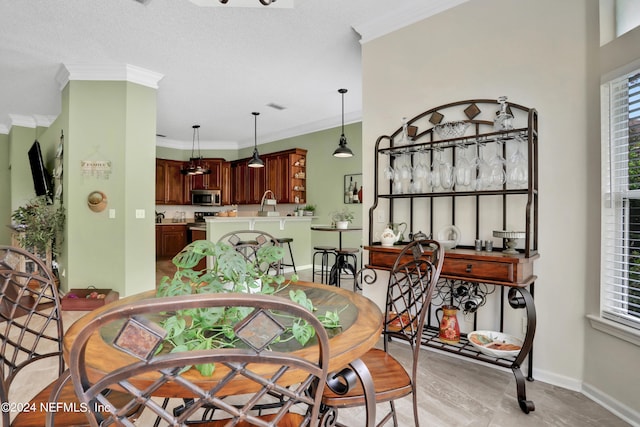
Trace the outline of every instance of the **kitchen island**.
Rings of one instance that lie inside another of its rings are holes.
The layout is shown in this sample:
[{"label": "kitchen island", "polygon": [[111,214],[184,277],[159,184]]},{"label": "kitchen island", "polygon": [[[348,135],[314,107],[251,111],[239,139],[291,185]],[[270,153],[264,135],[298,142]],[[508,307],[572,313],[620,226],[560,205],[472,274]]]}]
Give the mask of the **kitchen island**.
[{"label": "kitchen island", "polygon": [[[270,217],[254,216],[220,217],[205,217],[206,231],[206,238],[212,242],[216,242],[225,234],[233,231],[244,230],[258,230],[263,231],[272,235],[276,238],[282,238],[289,237],[295,240],[291,243],[297,269],[311,268],[311,221],[316,217],[310,216],[274,216]],[[285,260],[288,260],[288,249],[285,254]]]}]

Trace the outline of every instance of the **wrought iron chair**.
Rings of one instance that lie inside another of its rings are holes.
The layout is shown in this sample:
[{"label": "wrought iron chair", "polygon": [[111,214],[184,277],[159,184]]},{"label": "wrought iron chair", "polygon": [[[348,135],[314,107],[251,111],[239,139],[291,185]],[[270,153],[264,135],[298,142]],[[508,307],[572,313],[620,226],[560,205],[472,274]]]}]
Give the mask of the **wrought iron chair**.
[{"label": "wrought iron chair", "polygon": [[[238,230],[226,234],[219,238],[218,242],[224,242],[229,244],[245,257],[249,261],[256,263],[258,259],[258,251],[262,248],[268,246],[273,246],[282,247],[276,238],[269,233],[257,230]],[[277,261],[269,263],[261,263],[261,265],[256,265],[257,268],[264,272],[272,270],[278,275],[281,271],[281,259]],[[284,254],[284,249],[282,253]]]},{"label": "wrought iron chair", "polygon": [[[42,261],[32,254],[24,250],[8,246],[0,246],[0,364],[2,375],[0,383],[0,402],[7,404],[16,403],[15,399],[11,399],[9,392],[12,385],[21,372],[33,364],[45,359],[54,360],[58,376],[64,377],[64,361],[62,357],[62,345],[63,327],[58,292],[52,275]],[[2,410],[2,426],[44,426],[46,413],[41,410],[40,403],[46,404],[50,401],[50,394],[54,387],[53,382],[38,393],[28,404],[28,408],[33,410],[18,412],[15,418],[10,423],[11,411]],[[61,425],[88,425],[86,418],[82,413],[66,413],[56,416],[56,424]],[[58,393],[58,401],[79,404],[70,383]],[[20,402],[25,408],[28,402]]]},{"label": "wrought iron chair", "polygon": [[[79,400],[90,408],[87,414],[92,426],[105,425],[133,425],[130,418],[137,417],[142,420],[146,413],[160,419],[159,425],[240,426],[282,426],[317,425],[321,395],[324,387],[329,359],[328,336],[320,321],[310,312],[296,303],[280,297],[258,294],[225,293],[221,294],[202,294],[148,299],[118,306],[106,311],[85,326],[71,345],[69,359],[71,375]],[[162,341],[165,331],[152,321],[165,313],[180,310],[219,310],[226,307],[247,308],[248,315],[233,327],[236,337],[242,342],[234,347],[172,352],[156,351],[156,345]],[[130,362],[103,374],[88,371],[85,362],[85,352],[92,336],[115,325],[120,325],[114,333],[114,346],[131,355]],[[284,343],[287,327],[296,318],[309,323],[314,329],[313,345],[307,345],[301,355],[284,350],[290,348],[291,343]],[[185,396],[192,399],[186,410],[175,412],[159,403],[167,394],[178,398],[180,404]],[[207,382],[192,366],[214,363],[216,381]],[[100,393],[106,389],[124,390],[131,397],[124,405],[113,402],[108,394]],[[283,402],[267,413],[256,413],[254,408],[266,400],[280,397]],[[216,420],[192,421],[201,410],[213,408]],[[94,408],[106,409],[105,413],[95,413]],[[238,390],[230,390],[239,386],[244,394],[237,394]]]},{"label": "wrought iron chair", "polygon": [[[415,425],[419,426],[418,407],[416,388],[421,335],[434,287],[439,278],[444,259],[444,249],[434,240],[422,240],[410,243],[399,254],[390,273],[386,301],[386,318],[383,329],[384,349],[371,349],[361,359],[368,368],[373,379],[376,403],[390,402],[390,410],[377,425],[384,425],[392,418],[396,427],[398,423],[394,401],[412,393],[413,401],[413,413]],[[327,410],[365,405],[364,393],[361,383],[357,383],[355,387],[340,391],[326,387],[323,396],[323,404]],[[389,353],[388,341],[393,338],[401,339],[408,342],[412,349],[412,364],[411,373],[407,372],[403,365]],[[335,380],[330,376],[327,384],[332,384]]]}]

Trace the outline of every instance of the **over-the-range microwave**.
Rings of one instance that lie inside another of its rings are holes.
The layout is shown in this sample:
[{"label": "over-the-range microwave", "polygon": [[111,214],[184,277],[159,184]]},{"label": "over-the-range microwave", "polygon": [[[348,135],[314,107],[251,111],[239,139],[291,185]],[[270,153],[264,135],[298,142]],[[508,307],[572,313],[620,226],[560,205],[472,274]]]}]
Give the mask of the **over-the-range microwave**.
[{"label": "over-the-range microwave", "polygon": [[191,201],[192,205],[211,206],[221,206],[221,190],[191,190]]}]

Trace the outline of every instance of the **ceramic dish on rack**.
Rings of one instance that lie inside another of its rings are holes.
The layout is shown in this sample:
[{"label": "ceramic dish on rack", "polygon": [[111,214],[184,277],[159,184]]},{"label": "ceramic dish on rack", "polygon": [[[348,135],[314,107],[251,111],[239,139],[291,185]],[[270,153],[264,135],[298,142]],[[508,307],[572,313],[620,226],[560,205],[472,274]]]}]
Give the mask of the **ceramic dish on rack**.
[{"label": "ceramic dish on rack", "polygon": [[61,142],[58,146],[55,157],[58,158],[62,157],[63,151],[63,145]]},{"label": "ceramic dish on rack", "polygon": [[461,233],[459,229],[454,225],[447,225],[441,229],[437,234],[437,241],[446,249],[453,249],[458,245],[460,241]]},{"label": "ceramic dish on rack", "polygon": [[521,339],[503,333],[492,331],[481,330],[471,332],[467,335],[468,341],[477,349],[484,354],[495,357],[516,357],[521,350],[523,343]]}]

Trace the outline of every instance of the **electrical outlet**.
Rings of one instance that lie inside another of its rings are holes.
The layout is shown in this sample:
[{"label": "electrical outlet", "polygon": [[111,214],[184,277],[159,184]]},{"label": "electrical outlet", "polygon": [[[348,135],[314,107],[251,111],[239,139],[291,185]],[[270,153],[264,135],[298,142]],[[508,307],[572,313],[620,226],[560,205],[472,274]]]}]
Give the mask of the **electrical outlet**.
[{"label": "electrical outlet", "polygon": [[144,219],[145,217],[145,210],[143,209],[136,209],[135,213],[136,219]]}]

